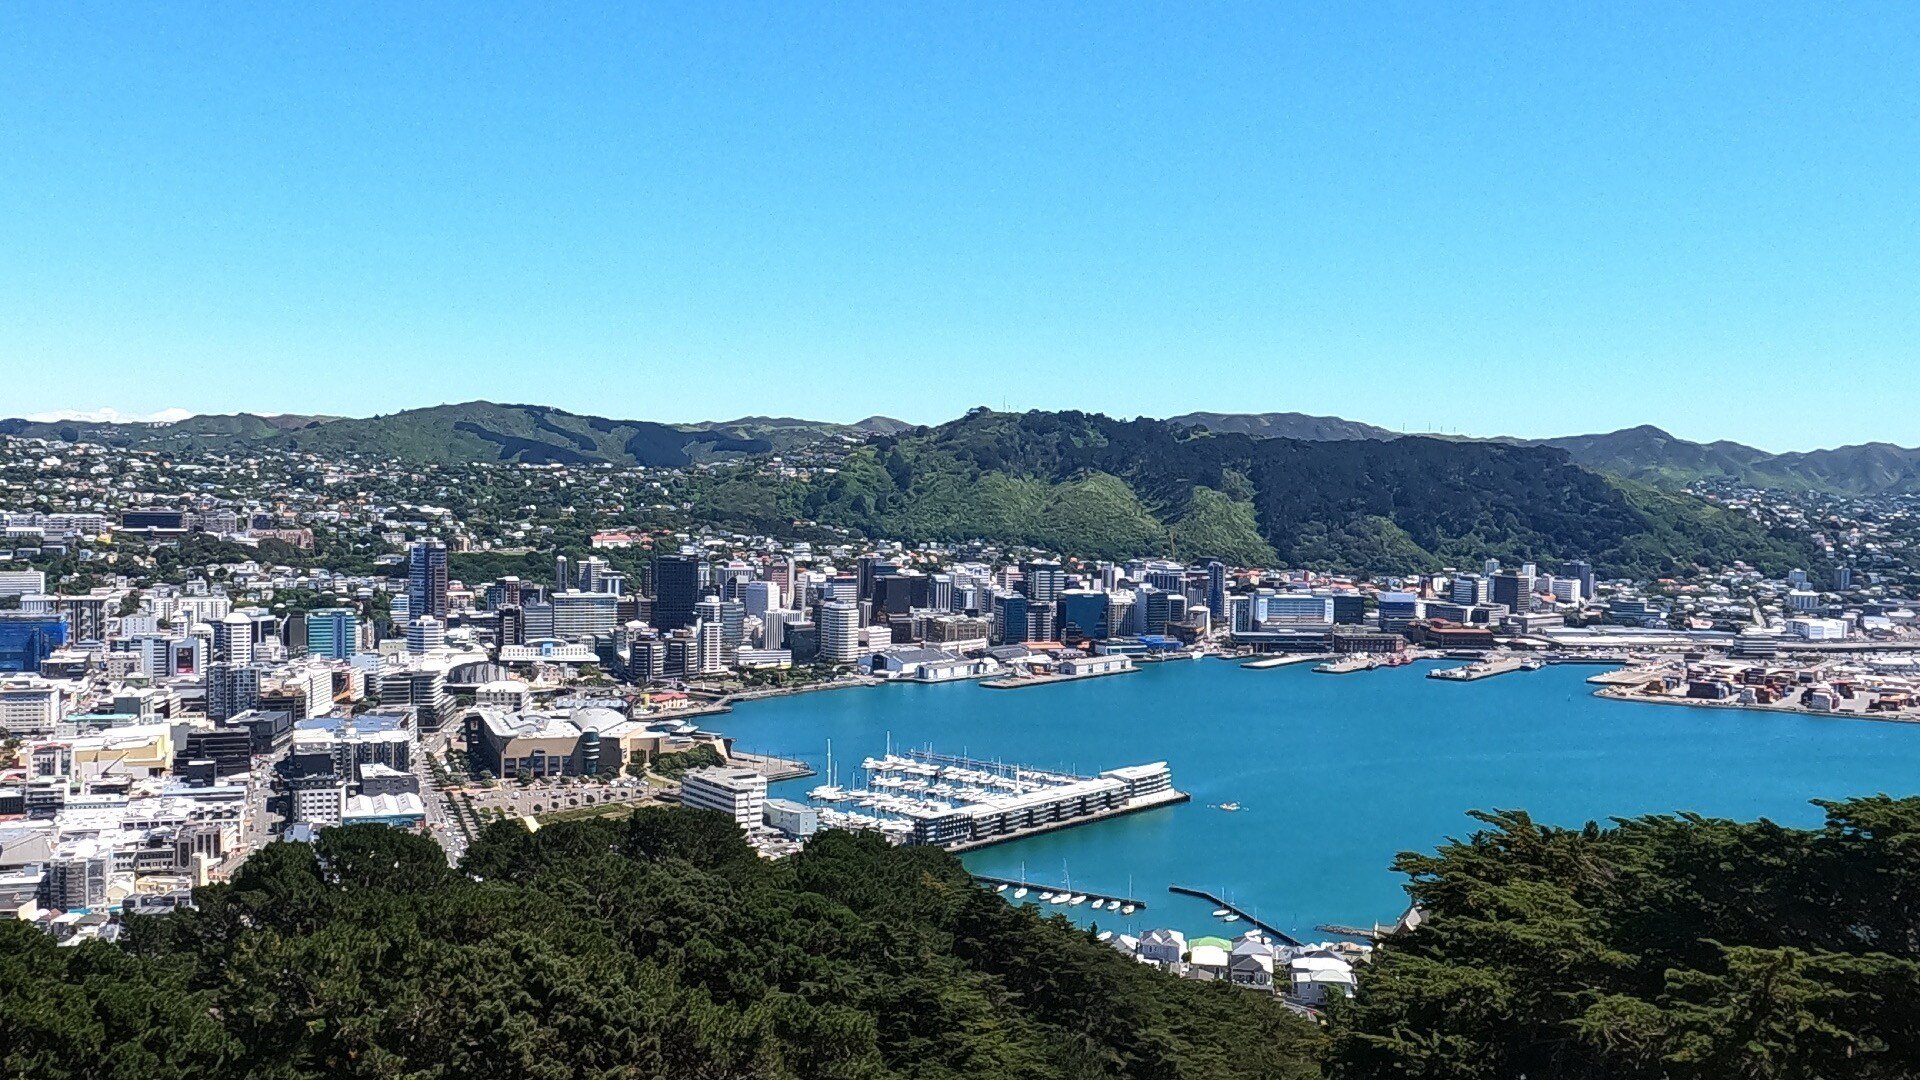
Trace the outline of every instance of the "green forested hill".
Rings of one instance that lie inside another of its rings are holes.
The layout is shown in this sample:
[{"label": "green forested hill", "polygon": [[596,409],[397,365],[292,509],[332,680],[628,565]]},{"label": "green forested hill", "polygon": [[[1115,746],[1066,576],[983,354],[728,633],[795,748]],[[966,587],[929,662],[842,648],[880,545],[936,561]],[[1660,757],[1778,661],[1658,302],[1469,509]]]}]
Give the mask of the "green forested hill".
[{"label": "green forested hill", "polygon": [[1121,421],[1085,412],[1000,414],[978,409],[958,422],[872,439],[837,471],[802,482],[774,482],[750,470],[714,480],[700,504],[720,520],[745,520],[771,529],[800,518],[911,540],[976,538],[1041,546],[1080,555],[1119,558],[1151,552],[1380,572],[1476,563],[1486,556],[1540,561],[1591,558],[1604,572],[1648,576],[1741,559],[1778,571],[1813,563],[1813,553],[1794,538],[1769,535],[1751,522],[1687,495],[1667,494],[1582,469],[1554,448],[1430,439],[1314,441],[1200,433],[1156,420]]},{"label": "green forested hill", "polygon": [[934,848],[893,848],[876,837],[833,832],[814,839],[802,855],[772,863],[754,856],[729,818],[702,811],[646,809],[626,821],[556,822],[533,834],[510,822],[491,826],[455,872],[432,841],[376,825],[328,830],[317,845],[275,844],[252,856],[230,884],[198,890],[198,910],[132,921],[124,948],[98,943],[63,949],[28,924],[0,923],[0,1074],[41,1078],[302,1077],[535,1078],[833,1078],[1302,1078],[1318,1075],[1319,1031],[1269,998],[1168,977],[1124,958],[1058,918],[1046,919],[974,885],[956,859]]}]

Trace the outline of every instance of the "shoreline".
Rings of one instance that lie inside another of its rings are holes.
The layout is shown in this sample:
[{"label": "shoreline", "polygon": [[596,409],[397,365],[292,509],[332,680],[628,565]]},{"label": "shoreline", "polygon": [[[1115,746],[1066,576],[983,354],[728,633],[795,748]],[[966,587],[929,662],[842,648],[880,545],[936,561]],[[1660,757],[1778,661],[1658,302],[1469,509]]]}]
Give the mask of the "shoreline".
[{"label": "shoreline", "polygon": [[1591,696],[1611,701],[1675,706],[1716,710],[1799,716],[1846,721],[1855,720],[1911,725],[1920,723],[1920,715],[1915,715],[1817,710],[1795,705],[1764,705],[1696,699],[1633,694],[1616,687],[1607,687],[1593,692]]}]

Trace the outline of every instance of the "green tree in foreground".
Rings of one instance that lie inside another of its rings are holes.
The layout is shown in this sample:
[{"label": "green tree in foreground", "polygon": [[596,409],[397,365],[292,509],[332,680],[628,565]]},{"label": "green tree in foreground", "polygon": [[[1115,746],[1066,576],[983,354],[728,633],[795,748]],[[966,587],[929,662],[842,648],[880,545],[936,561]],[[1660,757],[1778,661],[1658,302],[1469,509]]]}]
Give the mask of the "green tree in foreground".
[{"label": "green tree in foreground", "polygon": [[656,807],[621,821],[560,822],[531,835],[514,823],[488,826],[455,872],[431,841],[375,825],[328,830],[316,845],[272,844],[249,860],[232,883],[199,890],[197,910],[130,920],[124,947],[95,942],[64,949],[24,923],[0,924],[0,1074],[39,1077],[820,1077],[1315,1077],[1320,1033],[1270,999],[1170,978],[1132,963],[1061,920],[1012,906],[975,885],[953,857],[932,848],[891,848],[876,837],[823,833],[801,855],[775,863],[759,859],[722,815]]},{"label": "green tree in foreground", "polygon": [[1387,943],[1362,979],[1358,996],[1335,1016],[1329,1072],[1339,1078],[1686,1080],[1822,1078],[1869,1080],[1920,1076],[1920,800],[1879,797],[1826,804],[1826,826],[1808,831],[1682,815],[1621,820],[1611,829],[1554,830],[1515,812],[1479,816],[1491,828],[1430,855],[1403,854],[1397,865],[1414,878],[1410,890],[1429,918],[1419,930]]}]

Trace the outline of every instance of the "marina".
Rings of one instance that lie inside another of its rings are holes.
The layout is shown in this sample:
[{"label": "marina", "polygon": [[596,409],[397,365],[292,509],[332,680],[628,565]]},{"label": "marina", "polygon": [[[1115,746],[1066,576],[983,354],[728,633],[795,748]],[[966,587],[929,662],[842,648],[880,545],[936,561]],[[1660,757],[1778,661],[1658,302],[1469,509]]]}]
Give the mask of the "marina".
[{"label": "marina", "polygon": [[830,782],[807,792],[827,827],[876,831],[900,843],[932,844],[958,852],[1188,800],[1188,795],[1173,789],[1170,770],[1164,762],[1110,769],[1092,777],[1020,765],[939,754],[929,750],[911,750],[863,759],[864,785],[850,789]]},{"label": "marina", "polygon": [[1230,923],[1243,920],[1256,929],[1288,945],[1301,946],[1303,942],[1289,934],[1263,921],[1239,907],[1209,891],[1178,885],[1168,885],[1169,892],[1206,901],[1216,906],[1212,913],[1217,918]]},{"label": "marina", "polygon": [[1069,907],[1077,896],[1092,905],[1092,910],[1107,910],[1124,915],[1132,915],[1147,908],[1147,901],[1134,897],[1108,894],[1096,891],[1078,892],[1072,890],[1070,882],[1064,886],[1057,886],[1051,883],[1030,881],[1020,877],[1001,877],[992,875],[974,874],[975,880],[995,888],[996,892],[1016,903],[1031,898],[1034,902],[1051,903],[1064,894]]}]

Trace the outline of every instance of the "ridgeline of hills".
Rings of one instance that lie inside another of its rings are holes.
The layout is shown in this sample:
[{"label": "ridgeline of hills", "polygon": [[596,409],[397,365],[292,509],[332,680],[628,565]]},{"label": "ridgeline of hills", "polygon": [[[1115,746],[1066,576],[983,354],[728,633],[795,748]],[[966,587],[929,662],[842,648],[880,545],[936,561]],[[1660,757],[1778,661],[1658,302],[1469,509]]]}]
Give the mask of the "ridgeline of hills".
[{"label": "ridgeline of hills", "polygon": [[[1920,492],[1920,451],[1885,443],[1867,443],[1806,452],[1772,453],[1731,441],[1695,443],[1648,424],[1611,432],[1540,439],[1438,437],[1453,440],[1548,446],[1567,451],[1575,463],[1593,470],[1674,490],[1702,481],[1794,492],[1814,492],[1855,496]],[[1229,414],[1190,413],[1168,420],[1183,427],[1201,427],[1216,432],[1315,440],[1392,440],[1409,436],[1370,424],[1298,413]]]},{"label": "ridgeline of hills", "polygon": [[[0,433],[168,451],[237,450],[260,446],[338,453],[368,452],[428,463],[504,461],[675,466],[789,450],[826,440],[901,434],[913,425],[879,415],[849,424],[753,415],[728,421],[676,424],[587,416],[544,406],[476,401],[417,409],[363,419],[296,415],[207,415],[167,424],[0,420]],[[1193,412],[1167,419],[1169,426],[1228,434],[1318,442],[1418,438],[1550,447],[1566,451],[1578,466],[1670,490],[1705,481],[1797,492],[1866,495],[1920,492],[1920,450],[1870,442],[1824,450],[1776,454],[1728,441],[1696,443],[1647,425],[1612,432],[1531,440],[1405,434],[1371,424],[1294,412],[1252,413]]]},{"label": "ridgeline of hills", "polygon": [[676,467],[719,458],[776,452],[833,438],[857,438],[905,429],[903,422],[875,416],[851,425],[757,415],[728,421],[680,425],[582,415],[544,406],[479,401],[422,408],[369,418],[234,415],[198,416],[168,424],[0,420],[0,434],[89,442],[156,451],[242,451],[256,447],[345,455],[357,453],[434,464],[500,461],[536,464],[610,464]]},{"label": "ridgeline of hills", "polygon": [[716,478],[695,500],[713,518],[773,531],[797,521],[814,521],[907,540],[990,539],[1098,557],[1120,558],[1153,552],[1240,562],[1355,570],[1475,564],[1484,557],[1548,562],[1588,557],[1605,573],[1646,577],[1743,560],[1777,571],[1816,562],[1803,539],[1769,533],[1750,520],[1696,498],[1585,470],[1557,448],[1421,438],[1321,441],[1212,433],[1148,419],[1125,421],[1079,412],[996,413],[982,409],[947,424],[871,438],[834,470],[802,481],[744,469]]},{"label": "ridgeline of hills", "polygon": [[1380,429],[1298,414],[1123,421],[1081,412],[973,413],[937,427],[912,427],[878,416],[850,426],[760,416],[691,426],[608,419],[537,406],[474,402],[366,418],[211,416],[162,425],[4,422],[1,432],[165,450],[273,447],[335,455],[368,454],[427,463],[494,461],[672,466],[776,452],[837,439],[847,451],[842,467],[801,480],[747,467],[696,479],[695,505],[706,520],[776,531],[806,520],[907,540],[990,540],[1110,559],[1150,553],[1350,570],[1472,564],[1485,557],[1548,562],[1586,557],[1604,573],[1647,577],[1744,560],[1774,572],[1819,562],[1802,537],[1770,534],[1750,520],[1645,480],[1672,479],[1627,467],[1628,444],[1598,436],[1577,447],[1417,436],[1373,437]]}]

